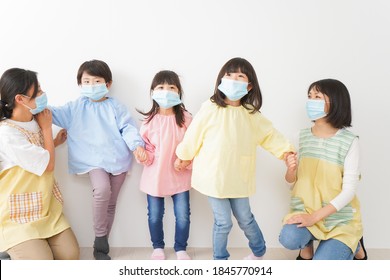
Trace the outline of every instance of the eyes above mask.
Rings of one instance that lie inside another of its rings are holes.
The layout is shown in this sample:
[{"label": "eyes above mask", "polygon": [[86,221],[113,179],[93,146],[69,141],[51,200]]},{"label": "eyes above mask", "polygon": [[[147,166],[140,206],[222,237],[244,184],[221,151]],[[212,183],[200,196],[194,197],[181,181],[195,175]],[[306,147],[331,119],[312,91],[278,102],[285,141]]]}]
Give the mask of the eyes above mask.
[{"label": "eyes above mask", "polygon": [[310,120],[314,121],[326,116],[327,114],[325,111],[325,100],[317,100],[309,99],[308,101],[307,99],[306,108],[307,114]]},{"label": "eyes above mask", "polygon": [[177,105],[182,103],[178,93],[172,91],[164,90],[155,90],[152,95],[152,99],[158,103],[160,107],[166,109],[171,108]]},{"label": "eyes above mask", "polygon": [[227,98],[232,101],[236,101],[239,100],[248,93],[248,83],[246,82],[239,81],[230,79],[222,78],[221,81],[220,85],[218,87],[219,90],[226,95]]},{"label": "eyes above mask", "polygon": [[89,85],[81,85],[80,91],[81,95],[85,96],[95,101],[97,101],[104,97],[109,91],[105,83],[101,84]]},{"label": "eyes above mask", "polygon": [[[43,93],[39,96],[38,96],[35,98],[36,108],[31,108],[28,106],[24,104],[23,105],[28,108],[33,115],[35,115],[43,111],[47,106],[48,101],[46,93]],[[26,97],[31,98],[31,97],[23,95]]]}]

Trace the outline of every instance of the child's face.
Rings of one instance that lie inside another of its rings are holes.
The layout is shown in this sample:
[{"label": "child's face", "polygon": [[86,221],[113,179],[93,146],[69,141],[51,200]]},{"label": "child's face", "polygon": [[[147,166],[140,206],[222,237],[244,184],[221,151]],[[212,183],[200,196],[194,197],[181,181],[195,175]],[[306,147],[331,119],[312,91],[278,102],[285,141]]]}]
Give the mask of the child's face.
[{"label": "child's face", "polygon": [[[81,84],[84,85],[90,85],[101,84],[106,83],[105,79],[101,77],[95,76],[93,76],[85,72],[82,75],[81,80]],[[107,86],[108,88],[108,85]]]},{"label": "child's face", "polygon": [[319,100],[324,100],[325,102],[325,106],[324,110],[327,114],[329,111],[330,104],[329,97],[325,94],[324,94],[316,89],[314,88],[313,88],[309,91],[308,95],[308,99]]},{"label": "child's face", "polygon": [[248,83],[248,84],[247,88],[248,92],[252,89],[252,84],[250,83],[248,78],[246,74],[240,72],[236,72],[232,73],[227,72],[223,77],[223,78],[228,79],[244,82]]},{"label": "child's face", "polygon": [[165,90],[172,91],[178,93],[179,91],[178,87],[176,85],[170,84],[164,83],[166,84],[159,84],[152,90]]},{"label": "child's face", "polygon": [[237,73],[225,73],[224,77],[223,78],[235,80],[244,82],[249,83],[249,80],[246,74],[239,72],[235,72]]}]

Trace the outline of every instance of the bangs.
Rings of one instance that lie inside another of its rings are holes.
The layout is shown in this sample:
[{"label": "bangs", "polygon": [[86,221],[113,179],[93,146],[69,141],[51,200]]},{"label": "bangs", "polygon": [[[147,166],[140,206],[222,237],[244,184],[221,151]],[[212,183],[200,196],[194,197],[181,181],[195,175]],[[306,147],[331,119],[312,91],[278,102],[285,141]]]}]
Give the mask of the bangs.
[{"label": "bangs", "polygon": [[177,87],[178,87],[180,94],[182,90],[179,78],[177,74],[171,71],[160,71],[160,72],[156,74],[154,78],[151,86],[151,90],[153,90],[157,85],[164,84],[174,85]]},{"label": "bangs", "polygon": [[226,73],[242,73],[248,76],[249,78],[250,73],[251,73],[246,64],[245,61],[236,59],[238,60],[233,60],[229,62],[226,66]]}]

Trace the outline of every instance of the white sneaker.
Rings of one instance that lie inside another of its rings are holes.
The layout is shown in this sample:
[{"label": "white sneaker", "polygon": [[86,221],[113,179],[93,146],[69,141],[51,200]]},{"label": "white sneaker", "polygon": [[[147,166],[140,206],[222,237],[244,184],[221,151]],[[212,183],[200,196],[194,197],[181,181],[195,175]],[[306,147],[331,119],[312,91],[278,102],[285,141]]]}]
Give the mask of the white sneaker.
[{"label": "white sneaker", "polygon": [[186,251],[182,250],[183,251],[178,251],[176,252],[177,260],[191,260],[191,258],[187,253]]},{"label": "white sneaker", "polygon": [[262,260],[263,258],[263,256],[257,257],[257,255],[256,257],[253,253],[249,255],[245,257],[244,256],[244,260]]},{"label": "white sneaker", "polygon": [[152,254],[151,257],[152,260],[165,260],[166,257],[165,256],[164,249],[160,248],[155,248],[157,249],[154,249]]}]

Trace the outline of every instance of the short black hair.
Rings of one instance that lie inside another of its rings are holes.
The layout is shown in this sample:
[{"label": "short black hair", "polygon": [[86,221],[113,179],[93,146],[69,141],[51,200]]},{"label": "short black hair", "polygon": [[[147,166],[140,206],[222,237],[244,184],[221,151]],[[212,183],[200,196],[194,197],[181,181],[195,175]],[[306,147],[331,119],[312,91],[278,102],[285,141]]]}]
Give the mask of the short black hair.
[{"label": "short black hair", "polygon": [[309,87],[308,94],[312,88],[328,96],[330,104],[328,113],[326,117],[326,121],[334,127],[339,129],[347,127],[351,127],[352,120],[352,116],[351,101],[349,92],[347,88],[343,83],[338,80],[332,79],[324,79],[312,83]]},{"label": "short black hair", "polygon": [[88,73],[90,75],[104,78],[105,82],[108,83],[112,82],[112,74],[110,69],[108,65],[104,61],[98,60],[91,60],[83,63],[79,68],[77,75],[77,82],[79,86],[82,83],[81,79],[84,72]]}]

